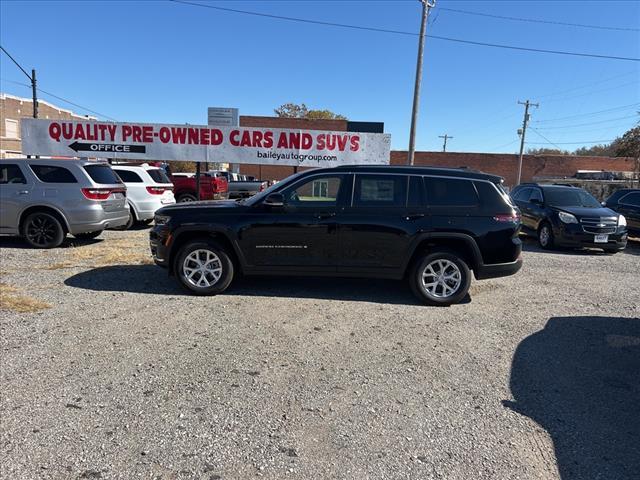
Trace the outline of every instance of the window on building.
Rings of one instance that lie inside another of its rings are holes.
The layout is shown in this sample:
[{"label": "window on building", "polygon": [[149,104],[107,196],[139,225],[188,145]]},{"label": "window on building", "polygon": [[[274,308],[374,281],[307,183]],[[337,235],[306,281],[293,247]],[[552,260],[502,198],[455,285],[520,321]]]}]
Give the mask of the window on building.
[{"label": "window on building", "polygon": [[370,206],[385,207],[404,207],[406,204],[406,197],[407,177],[400,175],[357,175],[356,179],[353,206],[366,207]]},{"label": "window on building", "polygon": [[478,204],[478,197],[475,187],[471,181],[462,179],[456,179],[432,177],[425,177],[425,183],[427,194],[428,204],[432,206],[472,206]]},{"label": "window on building", "polygon": [[17,120],[9,119],[5,119],[5,138],[16,139],[20,138],[19,137],[18,132],[18,122]]},{"label": "window on building", "polygon": [[45,183],[77,183],[77,181],[73,174],[67,169],[62,167],[42,165],[30,165],[31,169],[39,180]]},{"label": "window on building", "polygon": [[26,180],[23,174],[18,165],[12,164],[0,164],[0,184],[25,184]]}]

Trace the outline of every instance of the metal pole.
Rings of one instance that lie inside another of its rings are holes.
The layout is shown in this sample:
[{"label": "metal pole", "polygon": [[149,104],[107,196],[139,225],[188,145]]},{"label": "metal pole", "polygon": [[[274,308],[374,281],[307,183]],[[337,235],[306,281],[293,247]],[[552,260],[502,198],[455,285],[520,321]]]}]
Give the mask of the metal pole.
[{"label": "metal pole", "polygon": [[522,102],[518,101],[519,104],[525,105],[525,109],[524,114],[522,131],[520,149],[519,155],[518,166],[517,180],[516,185],[520,185],[521,181],[522,167],[524,150],[525,142],[526,130],[528,125],[529,117],[528,112],[530,105],[537,107],[540,105],[531,103],[527,99],[526,102]]},{"label": "metal pole", "polygon": [[422,15],[418,49],[416,72],[413,101],[411,126],[410,132],[408,158],[407,161],[409,165],[414,165],[415,143],[415,135],[416,131],[419,102],[420,91],[422,76],[423,55],[426,27],[428,17],[430,9],[435,6],[435,0],[420,0],[422,4]]},{"label": "metal pole", "polygon": [[200,162],[196,162],[196,196],[197,200],[200,200],[200,184],[201,170],[201,166]]},{"label": "metal pole", "polygon": [[37,92],[37,88],[36,73],[35,69],[32,69],[32,74],[30,78],[31,80],[32,88],[33,110],[33,118],[38,118],[38,109]]}]

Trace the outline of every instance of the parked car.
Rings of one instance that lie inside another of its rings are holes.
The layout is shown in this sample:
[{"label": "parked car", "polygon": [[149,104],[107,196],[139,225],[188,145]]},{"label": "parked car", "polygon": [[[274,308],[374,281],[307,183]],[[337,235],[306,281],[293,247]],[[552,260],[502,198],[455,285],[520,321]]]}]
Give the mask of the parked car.
[{"label": "parked car", "polygon": [[208,295],[223,292],[230,284],[236,271],[251,275],[319,275],[400,279],[407,277],[414,293],[428,304],[447,305],[459,302],[467,295],[472,271],[478,280],[515,274],[521,267],[520,221],[516,208],[502,188],[500,177],[463,169],[374,166],[346,166],[301,172],[244,201],[215,202],[190,206],[179,205],[164,207],[156,213],[155,224],[150,233],[151,252],[157,264],[168,268],[183,286],[195,294]]},{"label": "parked car", "polygon": [[127,188],[127,201],[129,208],[129,220],[123,229],[129,229],[137,222],[150,223],[153,219],[156,210],[163,206],[176,203],[173,193],[173,185],[162,169],[145,164],[137,165],[128,165],[119,164],[111,166]]},{"label": "parked car", "polygon": [[[200,200],[223,200],[228,198],[228,183],[224,176],[207,172],[200,175]],[[175,173],[169,177],[174,186],[174,194],[175,198],[178,203],[198,201],[196,186],[196,178],[194,173]]]},{"label": "parked car", "polygon": [[38,248],[52,248],[60,245],[68,232],[77,238],[96,238],[104,229],[126,225],[129,216],[126,198],[126,188],[107,163],[93,161],[21,158],[0,160],[0,234],[21,235],[32,246]]},{"label": "parked car", "polygon": [[607,207],[623,215],[626,219],[627,223],[627,227],[630,233],[640,236],[640,189],[620,189],[611,195],[603,204],[603,206]]},{"label": "parked car", "polygon": [[228,199],[241,199],[248,198],[264,190],[268,187],[268,182],[256,180],[251,177],[254,180],[249,180],[247,176],[238,174],[233,172],[223,171],[212,171],[208,173],[213,173],[224,176],[228,182]]},{"label": "parked car", "polygon": [[540,246],[545,249],[551,249],[557,246],[581,248],[586,247],[600,248],[609,253],[615,253],[624,249],[627,242],[627,226],[625,217],[608,208],[602,206],[592,195],[582,188],[566,185],[546,185],[534,183],[523,183],[512,190],[511,197],[519,208],[522,216],[522,233],[537,237]]}]

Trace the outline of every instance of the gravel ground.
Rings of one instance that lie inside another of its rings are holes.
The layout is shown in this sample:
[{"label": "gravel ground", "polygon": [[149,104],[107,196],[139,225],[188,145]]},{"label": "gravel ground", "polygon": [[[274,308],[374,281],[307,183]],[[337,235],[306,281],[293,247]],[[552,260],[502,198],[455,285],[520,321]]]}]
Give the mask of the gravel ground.
[{"label": "gravel ground", "polygon": [[147,230],[105,233],[102,241],[74,244],[52,251],[31,251],[14,239],[0,239],[2,281],[52,307],[32,314],[0,310],[1,383],[0,476],[8,479],[73,478],[242,479],[250,478],[577,479],[637,479],[640,464],[640,242],[618,255],[572,252],[543,253],[528,240],[524,268],[516,276],[473,283],[469,302],[445,309],[418,305],[404,283],[390,281],[268,278],[237,280],[223,296],[200,298],[186,295],[162,269],[148,263]]}]

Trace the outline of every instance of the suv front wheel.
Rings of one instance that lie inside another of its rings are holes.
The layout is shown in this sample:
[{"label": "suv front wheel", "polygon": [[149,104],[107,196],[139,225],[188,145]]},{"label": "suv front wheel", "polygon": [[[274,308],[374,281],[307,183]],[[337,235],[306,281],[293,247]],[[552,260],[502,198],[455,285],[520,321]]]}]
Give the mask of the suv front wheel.
[{"label": "suv front wheel", "polygon": [[467,294],[470,286],[471,278],[469,267],[455,252],[441,251],[436,251],[417,260],[411,272],[409,280],[413,293],[421,300],[431,305],[446,306],[460,302]]},{"label": "suv front wheel", "polygon": [[175,272],[181,284],[190,291],[198,295],[213,295],[221,293],[227,289],[233,278],[234,272],[233,263],[225,249],[212,240],[203,240],[186,244],[181,249],[176,257]]}]

